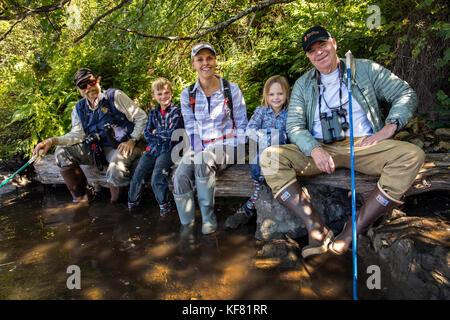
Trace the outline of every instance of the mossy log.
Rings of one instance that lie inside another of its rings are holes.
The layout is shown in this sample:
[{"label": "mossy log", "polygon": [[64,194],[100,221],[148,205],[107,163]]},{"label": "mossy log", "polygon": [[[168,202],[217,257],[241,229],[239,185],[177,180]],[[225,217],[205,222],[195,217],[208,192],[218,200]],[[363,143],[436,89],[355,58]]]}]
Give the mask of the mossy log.
[{"label": "mossy log", "polygon": [[[434,154],[427,154],[426,161],[406,195],[413,195],[436,190],[450,190],[450,155],[447,153],[438,153]],[[250,167],[248,164],[231,166],[219,174],[216,185],[216,196],[249,197],[252,193],[253,184],[250,174]],[[34,164],[36,174],[35,179],[44,184],[63,184],[64,182],[56,165],[53,155],[47,155]],[[349,169],[339,169],[331,175],[326,174],[322,174],[310,177],[301,177],[303,182],[313,184],[321,184],[338,188],[349,190],[351,189],[351,178]],[[356,173],[355,177],[356,193],[366,194],[373,189],[379,177]],[[87,177],[89,184],[95,187],[99,186],[108,187],[106,181],[104,172],[99,172],[96,168],[89,166],[81,166]]]}]

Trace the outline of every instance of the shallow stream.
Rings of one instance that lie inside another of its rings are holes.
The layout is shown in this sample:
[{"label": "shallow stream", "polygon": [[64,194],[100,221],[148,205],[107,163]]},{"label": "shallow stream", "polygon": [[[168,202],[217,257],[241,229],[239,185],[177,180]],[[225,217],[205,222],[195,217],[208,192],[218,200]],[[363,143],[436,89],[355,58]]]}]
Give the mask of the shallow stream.
[{"label": "shallow stream", "polygon": [[[45,192],[32,194],[10,205],[0,209],[0,299],[242,299],[352,299],[352,269],[351,254],[338,257],[328,254],[305,261],[300,260],[295,267],[289,268],[279,266],[270,260],[258,259],[256,254],[261,245],[253,236],[256,228],[256,221],[233,231],[220,229],[226,217],[237,209],[243,198],[217,198],[216,211],[219,222],[219,231],[209,236],[203,236],[198,229],[191,244],[180,239],[177,213],[164,219],[159,218],[159,210],[151,194],[143,203],[143,208],[131,215],[124,206],[109,205],[106,189],[101,193],[101,197],[89,206],[80,207],[70,203],[71,198],[65,186],[46,187]],[[360,265],[359,299],[382,299],[384,290],[390,283],[383,283],[383,290],[367,290],[366,285],[367,276],[365,266]],[[69,289],[67,283],[73,272],[68,272],[68,266],[79,266],[81,289]],[[197,211],[197,222],[201,216]]]}]

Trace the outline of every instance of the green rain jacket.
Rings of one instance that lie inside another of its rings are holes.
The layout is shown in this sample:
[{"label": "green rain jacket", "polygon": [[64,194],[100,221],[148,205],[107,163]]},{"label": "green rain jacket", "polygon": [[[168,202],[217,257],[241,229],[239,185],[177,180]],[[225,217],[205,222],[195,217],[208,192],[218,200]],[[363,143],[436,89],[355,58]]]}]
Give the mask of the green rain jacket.
[{"label": "green rain jacket", "polygon": [[[372,61],[364,59],[354,59],[354,67],[352,73],[352,95],[364,110],[371,125],[373,133],[380,131],[384,125],[378,101],[383,100],[387,101],[391,106],[390,112],[386,118],[385,123],[389,120],[396,119],[399,123],[397,131],[404,127],[412,117],[417,108],[417,97],[414,91],[410,86],[387,69]],[[316,68],[313,68],[297,80],[292,90],[289,106],[286,127],[290,141],[298,146],[306,156],[310,156],[311,151],[321,144],[311,135],[315,111],[317,107],[319,90],[318,89]],[[344,71],[344,82],[347,86],[347,72]]]}]

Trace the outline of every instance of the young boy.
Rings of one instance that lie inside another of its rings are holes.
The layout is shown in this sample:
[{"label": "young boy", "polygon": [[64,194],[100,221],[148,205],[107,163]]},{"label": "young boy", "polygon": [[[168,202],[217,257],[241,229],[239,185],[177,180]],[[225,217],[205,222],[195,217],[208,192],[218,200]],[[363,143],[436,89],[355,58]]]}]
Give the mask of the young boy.
[{"label": "young boy", "polygon": [[152,188],[160,208],[160,215],[164,216],[171,211],[171,205],[169,199],[169,193],[168,182],[166,176],[163,172],[168,172],[173,163],[171,157],[171,151],[175,144],[171,139],[172,134],[176,129],[184,127],[180,108],[172,103],[173,91],[170,82],[164,78],[158,78],[152,84],[152,97],[158,102],[158,106],[149,112],[148,121],[144,133],[144,137],[148,145],[138,164],[130,184],[128,199],[128,206],[129,210],[134,209],[139,203],[143,185],[150,175]]}]

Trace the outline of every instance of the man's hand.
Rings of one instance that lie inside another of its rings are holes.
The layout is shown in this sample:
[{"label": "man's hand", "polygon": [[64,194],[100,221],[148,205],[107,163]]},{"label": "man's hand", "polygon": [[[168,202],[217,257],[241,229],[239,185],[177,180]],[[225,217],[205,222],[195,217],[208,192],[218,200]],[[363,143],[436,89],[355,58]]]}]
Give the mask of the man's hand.
[{"label": "man's hand", "polygon": [[388,139],[392,137],[396,131],[397,127],[397,124],[393,123],[387,123],[381,130],[367,138],[363,140],[359,147],[364,147],[374,145],[384,140]]},{"label": "man's hand", "polygon": [[330,154],[327,152],[321,147],[315,147],[311,152],[311,156],[313,159],[317,167],[323,172],[325,172],[329,174],[333,173],[335,170],[335,165],[333,160]]},{"label": "man's hand", "polygon": [[52,146],[53,145],[52,140],[52,138],[45,140],[37,144],[33,152],[33,156],[38,155],[40,150],[43,150],[42,156],[46,155],[49,150]]},{"label": "man's hand", "polygon": [[118,147],[119,152],[126,157],[130,156],[132,153],[134,149],[136,143],[132,140],[131,139],[127,141],[120,143]]}]

